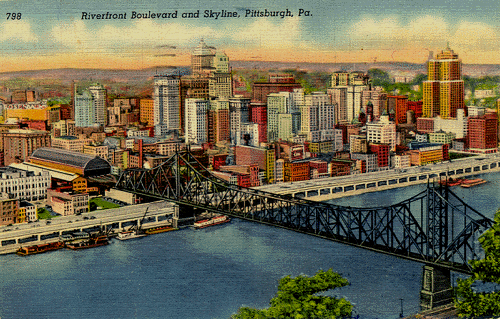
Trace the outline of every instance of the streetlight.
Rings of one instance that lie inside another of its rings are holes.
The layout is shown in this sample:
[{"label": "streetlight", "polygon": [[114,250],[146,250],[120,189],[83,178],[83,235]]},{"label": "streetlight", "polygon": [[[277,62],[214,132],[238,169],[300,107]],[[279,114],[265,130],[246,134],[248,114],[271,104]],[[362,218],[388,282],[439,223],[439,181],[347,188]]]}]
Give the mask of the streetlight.
[{"label": "streetlight", "polygon": [[404,317],[403,312],[403,298],[400,298],[401,303],[401,307],[400,318],[403,318]]}]

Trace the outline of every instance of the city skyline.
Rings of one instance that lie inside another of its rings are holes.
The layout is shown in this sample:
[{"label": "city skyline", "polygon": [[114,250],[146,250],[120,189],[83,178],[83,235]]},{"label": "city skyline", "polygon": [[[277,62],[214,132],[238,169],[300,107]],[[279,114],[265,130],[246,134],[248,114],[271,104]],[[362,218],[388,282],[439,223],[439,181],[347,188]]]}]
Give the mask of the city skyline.
[{"label": "city skyline", "polygon": [[[171,65],[175,66],[188,65],[191,52],[202,37],[210,45],[226,53],[231,60],[329,63],[358,62],[403,62],[424,63],[432,51],[434,55],[448,45],[460,55],[464,63],[493,64],[500,63],[499,30],[495,17],[500,10],[496,1],[484,0],[473,2],[451,0],[444,3],[431,3],[424,1],[381,0],[375,7],[373,2],[363,0],[356,3],[313,1],[305,3],[282,1],[269,3],[262,0],[213,2],[187,1],[179,3],[158,0],[147,3],[118,0],[88,1],[84,2],[51,0],[23,1],[0,0],[3,16],[0,26],[0,59],[3,71],[60,68],[140,69],[157,66]],[[283,16],[269,17],[255,17],[256,11],[284,11]],[[182,13],[195,14],[199,11],[199,18],[183,18]],[[151,18],[152,13],[164,13],[161,18]],[[143,14],[150,18],[137,18]],[[226,17],[235,13],[238,17]]]}]

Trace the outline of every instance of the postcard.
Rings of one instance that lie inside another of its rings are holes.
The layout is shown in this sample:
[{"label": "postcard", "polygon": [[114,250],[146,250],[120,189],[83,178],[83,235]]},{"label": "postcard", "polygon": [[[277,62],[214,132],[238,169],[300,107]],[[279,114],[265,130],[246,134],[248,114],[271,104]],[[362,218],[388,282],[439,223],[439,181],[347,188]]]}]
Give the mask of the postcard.
[{"label": "postcard", "polygon": [[[367,1],[278,1],[0,0],[0,71],[1,143],[0,318],[225,318],[320,317],[385,318],[408,317],[430,309],[455,317],[465,308],[456,303],[466,291],[498,294],[498,285],[481,282],[492,274],[468,260],[482,260],[490,247],[477,238],[495,237],[493,217],[500,204],[498,193],[498,115],[500,93],[498,3],[490,0],[441,2],[395,0]],[[221,184],[200,175],[184,157],[167,169],[157,169],[181,148],[204,154],[202,161]],[[473,301],[469,315],[487,315]],[[145,193],[167,201],[147,204]],[[130,172],[154,171],[149,179]],[[159,185],[154,181],[174,172]],[[111,208],[123,210],[118,219]]]}]

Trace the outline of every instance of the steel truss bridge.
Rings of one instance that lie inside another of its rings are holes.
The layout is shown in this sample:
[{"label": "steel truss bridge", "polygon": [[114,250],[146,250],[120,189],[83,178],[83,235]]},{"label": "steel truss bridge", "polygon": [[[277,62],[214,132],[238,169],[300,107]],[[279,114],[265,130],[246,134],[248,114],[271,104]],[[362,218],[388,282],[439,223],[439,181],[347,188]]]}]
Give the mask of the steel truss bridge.
[{"label": "steel truss bridge", "polygon": [[212,175],[188,150],[175,154],[162,164],[151,169],[129,169],[123,172],[117,181],[116,188],[145,196],[158,198],[204,210],[226,214],[230,216],[276,226],[387,254],[396,256],[463,273],[471,273],[471,268],[467,260],[481,258],[482,250],[478,242],[479,235],[493,225],[493,221],[469,206],[450,190],[438,183],[429,182],[426,190],[399,203],[387,206],[370,208],[348,207],[296,198],[286,195],[279,195],[233,185]]}]

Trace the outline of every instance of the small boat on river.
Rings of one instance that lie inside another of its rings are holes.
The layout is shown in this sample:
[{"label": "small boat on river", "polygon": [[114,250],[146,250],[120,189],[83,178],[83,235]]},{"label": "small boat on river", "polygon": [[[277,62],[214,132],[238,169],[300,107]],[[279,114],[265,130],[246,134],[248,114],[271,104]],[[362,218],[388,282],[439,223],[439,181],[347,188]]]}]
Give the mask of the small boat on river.
[{"label": "small boat on river", "polygon": [[230,218],[228,216],[224,215],[220,215],[209,218],[197,221],[193,224],[195,229],[200,229],[225,223],[230,222]]},{"label": "small boat on river", "polygon": [[20,247],[16,252],[16,254],[23,256],[33,255],[35,254],[44,253],[50,251],[56,250],[64,247],[64,243],[62,241],[58,241],[58,242],[49,243],[30,246]]}]

